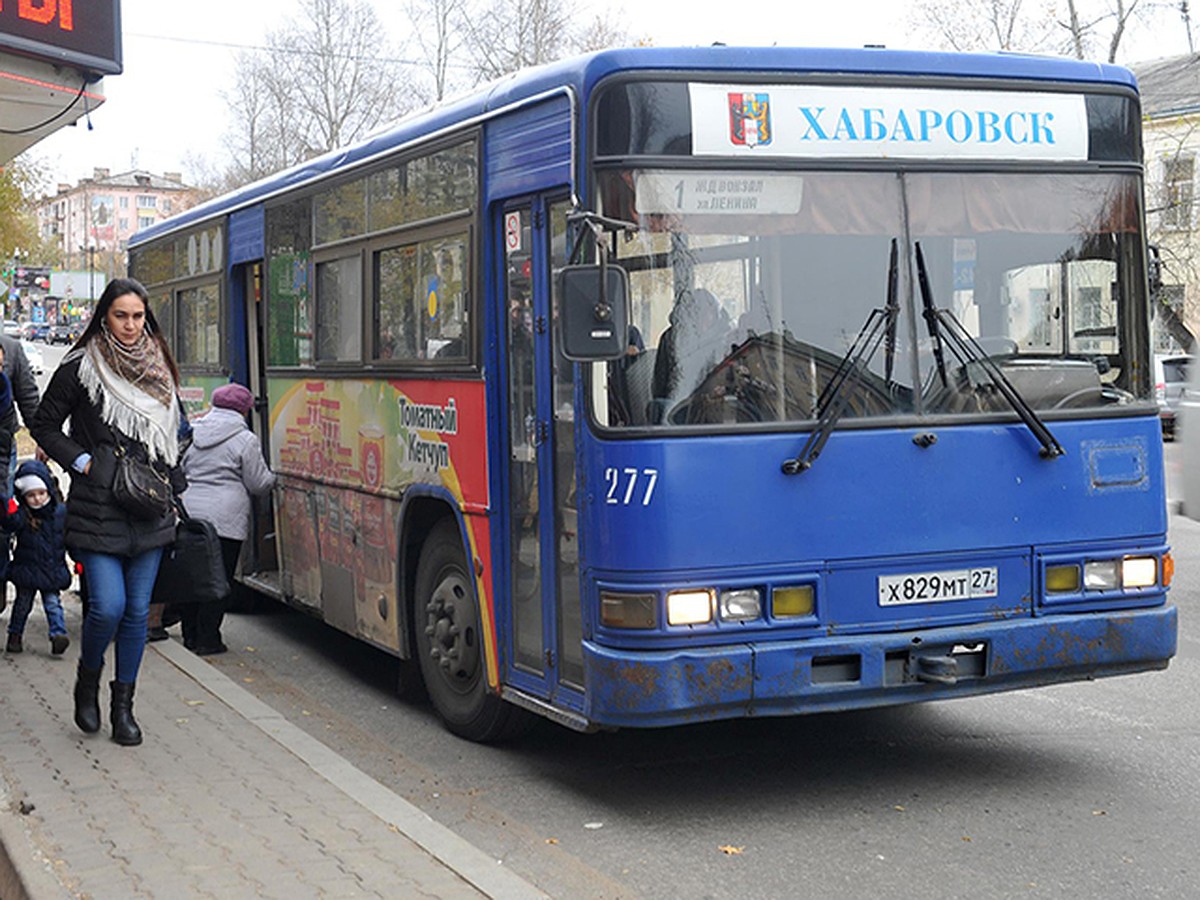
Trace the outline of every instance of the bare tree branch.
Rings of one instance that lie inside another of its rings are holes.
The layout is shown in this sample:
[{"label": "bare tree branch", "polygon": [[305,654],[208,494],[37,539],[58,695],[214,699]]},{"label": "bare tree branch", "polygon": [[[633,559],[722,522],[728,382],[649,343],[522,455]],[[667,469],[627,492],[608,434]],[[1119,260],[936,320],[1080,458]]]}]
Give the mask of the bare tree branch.
[{"label": "bare tree branch", "polygon": [[[1102,51],[1104,59],[1114,63],[1130,27],[1140,19],[1148,19],[1156,7],[1147,0],[918,0],[910,19],[912,27],[938,46],[959,51],[1013,51],[1062,53],[1080,59],[1093,58]],[[1185,23],[1187,10],[1181,10]]]},{"label": "bare tree branch", "polygon": [[239,54],[233,87],[224,95],[231,109],[231,122],[225,138],[233,160],[231,178],[238,183],[252,180],[359,139],[406,110],[419,99],[403,88],[412,80],[383,37],[383,28],[371,5],[363,0],[299,0],[300,18],[267,35],[264,50]]}]

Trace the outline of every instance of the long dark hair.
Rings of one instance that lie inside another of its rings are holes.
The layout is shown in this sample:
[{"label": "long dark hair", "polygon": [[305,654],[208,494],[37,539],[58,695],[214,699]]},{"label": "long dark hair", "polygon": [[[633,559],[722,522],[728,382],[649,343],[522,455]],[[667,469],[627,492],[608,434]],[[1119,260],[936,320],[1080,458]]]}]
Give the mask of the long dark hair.
[{"label": "long dark hair", "polygon": [[145,333],[161,347],[166,362],[176,383],[180,380],[178,368],[151,307],[147,290],[139,281],[131,278],[115,278],[108,283],[97,303],[87,327],[74,345],[73,349],[81,349],[100,333],[111,305],[119,297],[129,294],[134,294],[142,300],[145,310]]}]

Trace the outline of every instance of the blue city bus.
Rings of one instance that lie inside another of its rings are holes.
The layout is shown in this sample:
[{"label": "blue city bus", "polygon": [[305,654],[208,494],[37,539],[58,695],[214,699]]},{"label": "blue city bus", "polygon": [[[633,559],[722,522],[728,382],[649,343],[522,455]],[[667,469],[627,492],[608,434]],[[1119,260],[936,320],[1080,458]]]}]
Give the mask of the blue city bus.
[{"label": "blue city bus", "polygon": [[480,741],[512,735],[533,711],[576,729],[663,726],[726,718],[831,711],[945,699],[1164,668],[1177,650],[1161,442],[1151,383],[1139,98],[1132,74],[1114,66],[1039,57],[856,50],[709,47],[610,50],[522,72],[400,122],[376,136],[205,203],[142,232],[130,243],[131,271],[144,282],[186,377],[185,399],[202,415],[214,386],[236,378],[261,398],[253,420],[280,481],[241,559],[239,579],[419,668],[435,710],[454,733]]}]

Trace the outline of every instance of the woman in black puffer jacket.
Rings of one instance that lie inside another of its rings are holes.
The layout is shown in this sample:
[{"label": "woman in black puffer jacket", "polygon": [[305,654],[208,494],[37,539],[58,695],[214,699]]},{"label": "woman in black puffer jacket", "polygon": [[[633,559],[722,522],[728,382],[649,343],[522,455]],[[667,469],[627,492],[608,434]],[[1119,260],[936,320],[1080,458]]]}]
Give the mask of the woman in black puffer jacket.
[{"label": "woman in black puffer jacket", "polygon": [[[113,739],[124,746],[140,744],[143,736],[132,714],[133,694],[145,644],[148,608],[163,549],[174,540],[175,512],[144,520],[117,504],[112,489],[119,447],[167,474],[177,495],[186,485],[179,463],[182,412],[178,400],[178,371],[151,310],[145,288],[133,279],[115,279],[104,290],[86,330],[56,370],[29,427],[34,440],[72,475],[65,528],[65,543],[73,558],[82,563],[90,598],[81,641],[81,654],[74,693],[76,725],[89,734],[99,730],[98,686],[106,648],[115,640],[115,680],[110,684]],[[69,418],[69,434],[63,428]]]}]

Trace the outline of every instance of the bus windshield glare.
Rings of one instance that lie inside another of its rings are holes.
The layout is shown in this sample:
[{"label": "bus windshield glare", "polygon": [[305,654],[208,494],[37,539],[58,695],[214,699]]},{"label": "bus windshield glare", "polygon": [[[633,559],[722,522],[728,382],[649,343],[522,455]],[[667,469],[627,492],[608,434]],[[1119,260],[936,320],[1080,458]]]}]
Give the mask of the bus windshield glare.
[{"label": "bus windshield glare", "polygon": [[[875,309],[898,306],[879,345],[847,383],[843,422],[875,417],[1005,416],[1013,411],[976,363],[944,351],[925,311],[933,306],[954,316],[1039,414],[1133,410],[1149,397],[1136,323],[1146,295],[1137,175],[1123,173],[921,172],[612,168],[597,174],[603,214],[636,223],[638,231],[619,237],[613,259],[629,272],[632,304],[628,355],[607,365],[607,391],[594,391],[592,411],[602,426],[670,429],[682,426],[751,427],[765,423],[808,422],[820,416],[823,393]],[[928,276],[927,293],[919,288],[915,252],[919,246]]]}]

